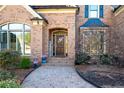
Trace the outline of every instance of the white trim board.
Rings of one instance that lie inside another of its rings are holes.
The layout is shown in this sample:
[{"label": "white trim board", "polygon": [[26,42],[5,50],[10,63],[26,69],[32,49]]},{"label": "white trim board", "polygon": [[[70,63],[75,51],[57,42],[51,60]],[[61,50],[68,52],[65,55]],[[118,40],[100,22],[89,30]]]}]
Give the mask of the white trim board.
[{"label": "white trim board", "polygon": [[6,6],[7,5],[3,5],[0,9],[1,12]]},{"label": "white trim board", "polygon": [[34,11],[30,6],[26,5],[22,5],[23,7],[35,17],[39,17],[37,18],[44,19]]}]

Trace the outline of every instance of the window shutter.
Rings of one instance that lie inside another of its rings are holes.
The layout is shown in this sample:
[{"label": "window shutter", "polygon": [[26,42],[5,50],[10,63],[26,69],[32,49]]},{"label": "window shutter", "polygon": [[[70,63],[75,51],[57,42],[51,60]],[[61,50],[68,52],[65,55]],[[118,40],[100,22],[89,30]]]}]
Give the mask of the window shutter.
[{"label": "window shutter", "polygon": [[100,5],[100,15],[99,13],[100,16],[98,17],[103,18],[104,16],[104,9],[103,5]]},{"label": "window shutter", "polygon": [[88,13],[89,9],[88,5],[85,5],[85,18],[88,18],[89,12]]}]

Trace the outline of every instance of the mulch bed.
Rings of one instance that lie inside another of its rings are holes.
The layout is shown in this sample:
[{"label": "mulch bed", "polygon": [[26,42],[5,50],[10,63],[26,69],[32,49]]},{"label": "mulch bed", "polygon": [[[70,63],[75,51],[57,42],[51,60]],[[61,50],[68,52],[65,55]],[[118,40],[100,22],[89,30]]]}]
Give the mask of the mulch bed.
[{"label": "mulch bed", "polygon": [[30,69],[17,69],[9,70],[14,73],[15,73],[15,74],[17,77],[18,84],[19,82],[21,84],[26,77],[35,69],[31,68],[28,68]]},{"label": "mulch bed", "polygon": [[[77,72],[78,72],[81,77],[97,87],[108,88],[123,88],[124,86],[124,73],[123,75],[124,71],[123,73],[121,71],[121,73],[116,71],[116,73],[113,72],[115,71],[109,71],[109,69],[103,70],[103,71],[98,69],[97,67],[97,70],[92,69],[88,70],[84,71],[86,70],[82,69],[80,69],[81,67],[80,68],[76,67]],[[90,69],[91,67],[92,66],[89,67]],[[88,69],[88,65],[87,68]],[[103,69],[102,67],[101,69]]]}]

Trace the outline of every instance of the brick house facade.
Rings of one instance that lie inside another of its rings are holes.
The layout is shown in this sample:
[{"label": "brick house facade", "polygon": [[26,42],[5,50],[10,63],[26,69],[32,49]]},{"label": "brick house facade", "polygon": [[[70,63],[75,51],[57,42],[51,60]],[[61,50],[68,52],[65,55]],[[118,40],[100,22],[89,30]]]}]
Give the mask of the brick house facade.
[{"label": "brick house facade", "polygon": [[123,41],[124,37],[123,34],[124,36],[124,19],[123,21],[124,13],[124,6],[119,6],[116,10],[116,12],[115,10],[112,17],[112,21],[113,25],[111,27],[111,36],[110,41],[111,39],[110,46],[111,49],[110,50],[110,53],[118,55],[122,57],[124,57],[124,39]]},{"label": "brick house facade", "polygon": [[[102,6],[93,6],[95,7],[89,6],[87,14],[88,13],[89,13],[86,18],[86,6],[82,5],[76,6],[32,6],[10,5],[6,5],[8,6],[1,6],[0,9],[0,15],[1,33],[0,50],[9,49],[11,49],[19,51],[23,55],[31,55],[31,59],[38,57],[40,63],[41,61],[41,56],[46,55],[48,59],[48,63],[59,64],[74,65],[75,57],[76,52],[81,51],[89,53],[91,55],[95,55],[99,53],[103,52],[107,53],[114,52],[113,50],[117,50],[119,51],[122,47],[124,43],[123,42],[123,20],[124,13],[122,9],[121,11],[123,12],[117,14],[114,12],[113,14],[113,7],[108,5]],[[120,46],[120,47],[112,45],[114,44],[119,45],[118,42],[121,42]],[[29,43],[28,41],[29,37],[31,39]],[[30,36],[27,35],[27,33],[30,33]],[[94,17],[95,14],[98,17]],[[114,40],[116,36],[117,40]],[[101,12],[101,8],[102,10],[104,12]],[[118,38],[118,37],[122,39],[118,39]],[[119,34],[114,34],[117,33]]]}]

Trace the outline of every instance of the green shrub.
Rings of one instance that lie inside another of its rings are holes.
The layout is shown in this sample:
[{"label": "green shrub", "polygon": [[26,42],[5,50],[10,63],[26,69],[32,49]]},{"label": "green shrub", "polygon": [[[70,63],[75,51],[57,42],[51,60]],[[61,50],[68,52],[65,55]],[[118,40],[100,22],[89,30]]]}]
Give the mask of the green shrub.
[{"label": "green shrub", "polygon": [[22,57],[20,64],[20,68],[27,69],[25,68],[30,68],[31,66],[31,60],[27,57]]},{"label": "green shrub", "polygon": [[119,67],[122,67],[120,68],[124,67],[124,57],[122,56],[112,55],[112,65]]},{"label": "green shrub", "polygon": [[0,81],[0,88],[19,88],[20,86],[15,79],[9,80],[11,79],[7,80]]},{"label": "green shrub", "polygon": [[119,61],[118,59],[116,67],[117,65],[120,69],[120,67],[123,68],[124,68],[124,58],[123,57],[119,57]]},{"label": "green shrub", "polygon": [[15,78],[15,74],[11,72],[5,71],[0,71],[0,81],[3,80],[11,79]]},{"label": "green shrub", "polygon": [[17,51],[11,51],[11,57],[12,55],[11,59],[12,65],[16,66],[17,65],[19,64],[21,57],[19,52]]},{"label": "green shrub", "polygon": [[112,63],[111,64],[115,66],[119,65],[119,60],[120,62],[118,55],[111,55]]},{"label": "green shrub", "polygon": [[4,50],[6,51],[1,51],[0,54],[0,67],[6,69],[15,65],[18,63],[19,63],[20,58],[20,54],[16,51]]},{"label": "green shrub", "polygon": [[91,57],[86,53],[82,52],[80,52],[76,54],[76,59],[75,64],[79,65],[82,64],[88,64],[88,60],[89,61]]},{"label": "green shrub", "polygon": [[101,64],[109,65],[113,63],[112,62],[113,57],[111,55],[107,54],[104,54],[100,55],[100,60]]}]

